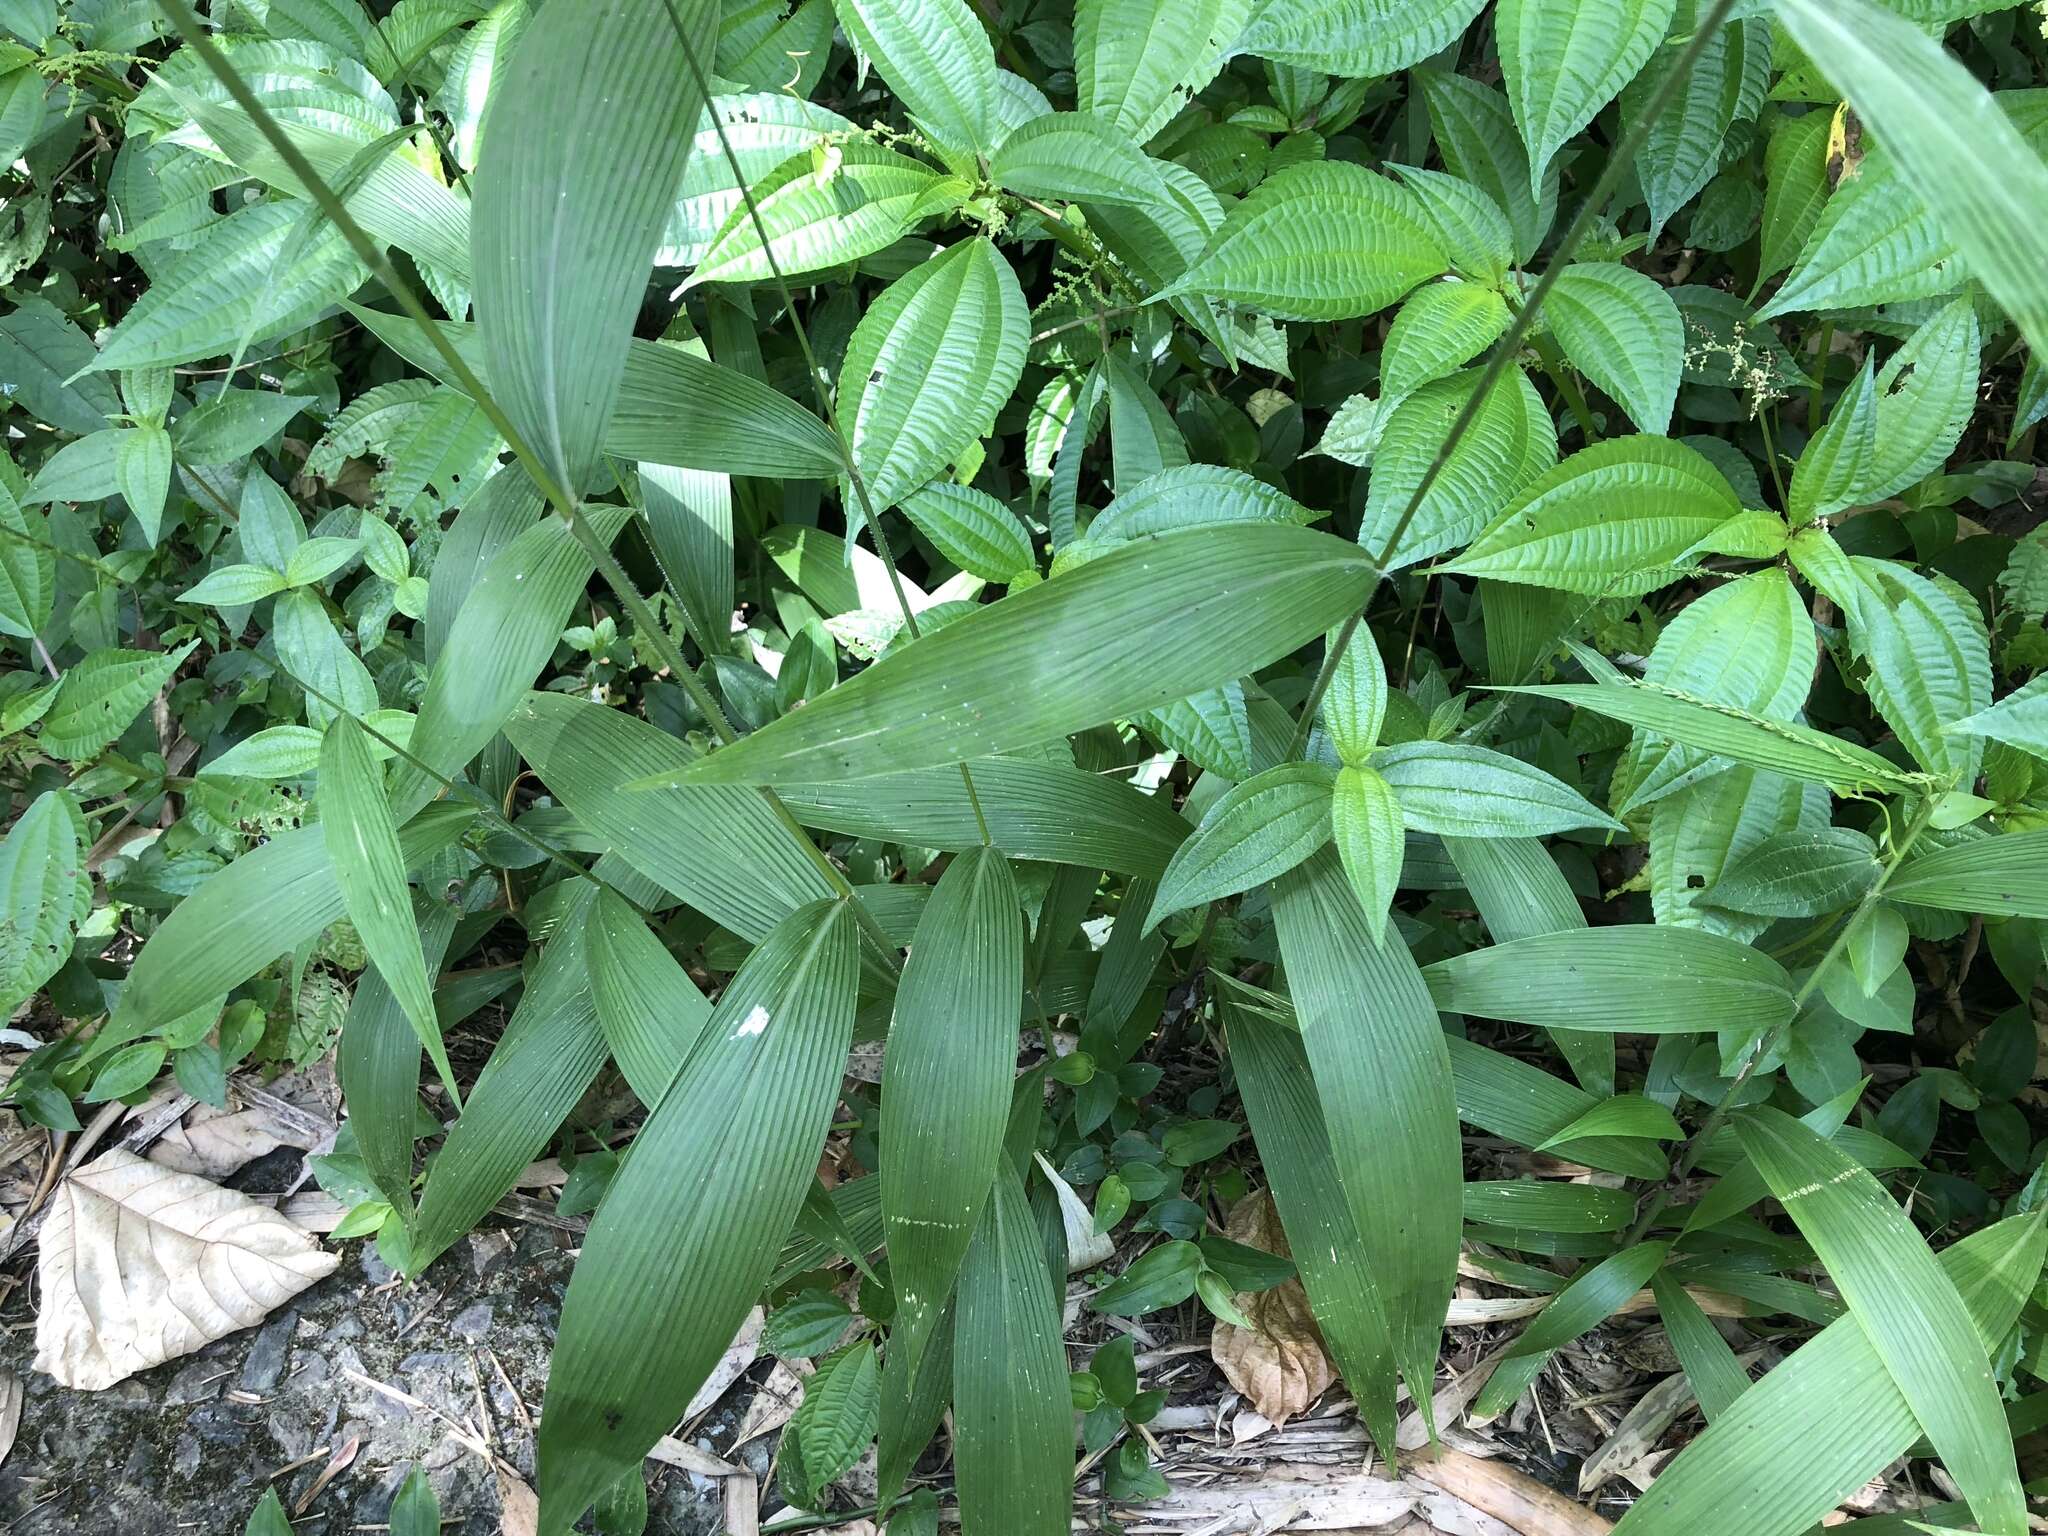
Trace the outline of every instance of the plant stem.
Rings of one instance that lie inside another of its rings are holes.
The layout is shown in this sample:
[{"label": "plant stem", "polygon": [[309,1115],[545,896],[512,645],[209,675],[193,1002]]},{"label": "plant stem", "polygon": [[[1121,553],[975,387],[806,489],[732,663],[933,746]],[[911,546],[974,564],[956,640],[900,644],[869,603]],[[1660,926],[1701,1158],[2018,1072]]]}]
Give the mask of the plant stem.
[{"label": "plant stem", "polygon": [[1540,333],[1533,337],[1532,344],[1547,376],[1551,379],[1571,411],[1588,446],[1601,440],[1582,387],[1552,338]]},{"label": "plant stem", "polygon": [[1814,373],[1808,405],[1807,430],[1810,436],[1821,428],[1824,405],[1824,389],[1829,358],[1831,354],[1835,327],[1832,319],[1824,319],[1818,334]]}]

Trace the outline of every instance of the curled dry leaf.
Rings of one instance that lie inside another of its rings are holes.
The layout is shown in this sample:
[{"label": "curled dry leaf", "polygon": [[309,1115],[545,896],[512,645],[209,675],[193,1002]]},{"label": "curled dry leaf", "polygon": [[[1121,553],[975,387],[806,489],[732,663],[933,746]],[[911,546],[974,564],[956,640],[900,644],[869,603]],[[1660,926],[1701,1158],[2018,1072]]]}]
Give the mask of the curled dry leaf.
[{"label": "curled dry leaf", "polygon": [[1095,1232],[1093,1215],[1088,1206],[1042,1155],[1033,1153],[1037,1165],[1052,1187],[1058,1200],[1065,1234],[1068,1274],[1078,1273],[1107,1262],[1115,1253],[1115,1243],[1108,1234]]},{"label": "curled dry leaf", "polygon": [[683,1418],[691,1419],[709,1409],[754,1362],[758,1355],[765,1324],[765,1311],[757,1306],[748,1315],[725,1353],[686,1407]]},{"label": "curled dry leaf", "polygon": [[[1234,1388],[1243,1394],[1258,1414],[1278,1427],[1307,1409],[1336,1379],[1336,1371],[1326,1352],[1300,1279],[1294,1278],[1262,1293],[1240,1293],[1234,1304],[1255,1325],[1247,1330],[1219,1321],[1212,1332],[1211,1354]],[[1268,1194],[1262,1190],[1244,1198],[1231,1210],[1225,1233],[1235,1241],[1286,1257],[1289,1251],[1278,1215]]]},{"label": "curled dry leaf", "polygon": [[34,1365],[68,1388],[98,1390],[262,1320],[276,1307],[333,1271],[339,1260],[280,1214],[237,1193],[117,1149],[75,1172],[53,1193],[51,1213],[42,1230],[38,1277],[42,1295]]}]

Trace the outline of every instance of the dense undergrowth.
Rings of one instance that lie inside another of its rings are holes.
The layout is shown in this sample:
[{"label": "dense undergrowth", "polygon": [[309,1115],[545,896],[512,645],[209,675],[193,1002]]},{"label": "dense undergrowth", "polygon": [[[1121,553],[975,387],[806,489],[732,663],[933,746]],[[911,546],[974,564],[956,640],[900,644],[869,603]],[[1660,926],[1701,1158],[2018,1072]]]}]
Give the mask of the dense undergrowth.
[{"label": "dense undergrowth", "polygon": [[[1622,1531],[1796,1535],[1901,1456],[1936,1459],[1960,1500],[1939,1519],[2026,1528],[2014,1442],[2043,1424],[2036,1069],[2048,898],[2048,561],[2036,451],[2048,340],[2048,49],[2038,8],[1981,0],[878,0],[218,1],[0,2],[1,729],[10,823],[0,861],[14,1113],[53,1131],[163,1080],[218,1103],[235,1075],[336,1057],[350,1119],[318,1177],[398,1268],[418,1276],[550,1150],[572,1168],[563,1210],[596,1212],[563,1313],[539,1443],[544,1529],[563,1531],[595,1500],[629,1529],[643,1460],[764,1293],[772,1348],[819,1364],[778,1463],[784,1496],[814,1509],[877,1440],[880,1504],[928,1532],[942,1469],[970,1536],[1067,1530],[1078,1407],[1111,1504],[1156,1492],[1127,1345],[1068,1356],[1057,1298],[1072,1273],[1096,1317],[1200,1307],[1229,1323],[1297,1272],[1364,1424],[1391,1454],[1398,1383],[1426,1404],[1457,1268],[1508,1294],[1554,1294],[1463,1411],[1499,1416],[1565,1346],[1647,1287],[1701,1411]],[[1226,1237],[1231,1206],[1270,1189],[1293,1259]],[[1786,1353],[1752,1383],[1734,1346],[1763,1338]]]}]

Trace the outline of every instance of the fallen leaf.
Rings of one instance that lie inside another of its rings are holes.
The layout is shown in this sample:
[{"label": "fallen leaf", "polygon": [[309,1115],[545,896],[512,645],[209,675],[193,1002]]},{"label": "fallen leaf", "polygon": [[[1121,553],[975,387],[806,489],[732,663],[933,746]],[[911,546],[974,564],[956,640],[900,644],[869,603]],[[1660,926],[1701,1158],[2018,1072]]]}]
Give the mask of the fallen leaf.
[{"label": "fallen leaf", "polygon": [[1527,1536],[1602,1536],[1612,1529],[1611,1522],[1504,1462],[1479,1458],[1447,1448],[1436,1456],[1418,1455],[1407,1464],[1408,1476],[1442,1489]]},{"label": "fallen leaf", "polygon": [[173,1125],[150,1149],[149,1160],[176,1171],[215,1180],[225,1178],[252,1161],[280,1147],[311,1148],[317,1141],[300,1127],[286,1123],[269,1105],[253,1104],[227,1110],[202,1103],[194,1106],[181,1123]]},{"label": "fallen leaf", "polygon": [[765,1323],[765,1311],[757,1306],[748,1315],[727,1350],[691,1400],[682,1417],[688,1420],[709,1409],[738,1378],[751,1367],[757,1357]]},{"label": "fallen leaf", "polygon": [[0,1463],[4,1463],[14,1444],[18,1434],[24,1396],[23,1382],[13,1371],[0,1368]]},{"label": "fallen leaf", "polygon": [[55,1190],[41,1236],[38,1276],[43,1302],[37,1321],[36,1367],[74,1390],[98,1390],[262,1320],[276,1307],[333,1271],[339,1260],[278,1213],[237,1193],[115,1148],[72,1174]]},{"label": "fallen leaf", "polygon": [[[1249,1330],[1218,1321],[1211,1334],[1211,1357],[1257,1414],[1278,1427],[1302,1412],[1335,1382],[1337,1374],[1325,1350],[1306,1295],[1298,1278],[1292,1278],[1264,1292],[1236,1294],[1234,1304],[1253,1325]],[[1261,1190],[1241,1199],[1229,1214],[1225,1234],[1234,1241],[1286,1257],[1289,1252],[1279,1218],[1269,1195]]]},{"label": "fallen leaf", "polygon": [[1108,1234],[1095,1232],[1093,1214],[1087,1205],[1041,1154],[1033,1153],[1038,1167],[1053,1187],[1059,1203],[1065,1234],[1068,1274],[1078,1273],[1106,1262],[1115,1252],[1115,1243]]},{"label": "fallen leaf", "polygon": [[791,1362],[778,1359],[766,1381],[749,1406],[733,1443],[733,1451],[753,1438],[781,1427],[788,1422],[802,1402],[804,1393],[804,1376],[815,1370],[807,1360],[794,1363],[805,1368],[803,1376],[798,1374]]},{"label": "fallen leaf", "polygon": [[504,1463],[493,1460],[501,1507],[501,1536],[538,1536],[540,1513],[539,1501],[534,1491]]}]

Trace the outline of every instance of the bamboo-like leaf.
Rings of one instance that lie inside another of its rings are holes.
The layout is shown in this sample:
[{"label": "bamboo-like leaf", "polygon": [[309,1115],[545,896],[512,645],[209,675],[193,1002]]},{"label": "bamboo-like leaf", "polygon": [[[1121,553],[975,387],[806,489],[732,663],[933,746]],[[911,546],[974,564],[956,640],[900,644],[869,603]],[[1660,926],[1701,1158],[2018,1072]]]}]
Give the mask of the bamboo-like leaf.
[{"label": "bamboo-like leaf", "polygon": [[405,859],[379,767],[360,724],[345,714],[328,726],[321,749],[319,803],[326,850],[333,865],[346,913],[363,940],[364,948],[421,1040],[452,1099],[459,1105],[460,1095],[441,1035],[407,881]]},{"label": "bamboo-like leaf", "polygon": [[1749,1377],[1728,1343],[1680,1281],[1662,1269],[1650,1281],[1663,1325],[1703,1414],[1711,1422],[1723,1415],[1750,1386]]},{"label": "bamboo-like leaf", "polygon": [[1943,1273],[1918,1231],[1872,1176],[1816,1132],[1780,1111],[1758,1107],[1735,1122],[1741,1144],[1825,1266],[1875,1351],[1987,1531],[2023,1533],[2028,1523],[2010,1440],[1984,1348],[1954,1282]]},{"label": "bamboo-like leaf", "polygon": [[1977,838],[1918,856],[1902,866],[1886,888],[1886,895],[1894,900],[1949,910],[2037,918],[2048,917],[2048,829],[2034,828],[1993,837]]},{"label": "bamboo-like leaf", "polygon": [[585,932],[591,999],[608,1047],[635,1095],[647,1106],[657,1104],[703,1034],[712,1009],[674,957],[635,911],[614,891],[598,891]]},{"label": "bamboo-like leaf", "polygon": [[952,1290],[996,1173],[1008,1121],[1023,989],[1023,927],[1014,880],[1004,854],[984,847],[958,857],[949,866],[919,922],[896,998],[882,1078],[881,1168],[884,1221],[898,1306],[890,1347],[905,1349],[913,1371]]},{"label": "bamboo-like leaf", "polygon": [[1438,1340],[1459,1254],[1461,1162],[1456,1109],[1443,1033],[1422,980],[1398,934],[1376,943],[1333,851],[1324,850],[1279,880],[1273,906],[1289,983],[1329,1132],[1339,1180],[1353,1220],[1372,1257],[1397,1362],[1418,1403],[1430,1399]]},{"label": "bamboo-like leaf", "polygon": [[1285,763],[1228,789],[1213,805],[1191,837],[1178,848],[1161,877],[1147,926],[1155,927],[1169,914],[1276,879],[1320,849],[1331,837],[1332,773],[1319,763]]},{"label": "bamboo-like leaf", "polygon": [[563,1532],[610,1482],[639,1467],[646,1450],[671,1426],[726,1347],[766,1279],[806,1193],[830,1117],[853,1027],[857,975],[852,912],[845,903],[816,903],[793,912],[748,959],[721,997],[696,1050],[647,1121],[594,1219],[565,1299],[537,1448],[543,1532]]},{"label": "bamboo-like leaf", "polygon": [[1670,1249],[1668,1242],[1648,1242],[1630,1247],[1582,1270],[1532,1322],[1510,1348],[1474,1400],[1469,1414],[1474,1422],[1485,1424],[1507,1410],[1536,1379],[1551,1353],[1605,1321],[1658,1271]]},{"label": "bamboo-like leaf", "polygon": [[[1726,1026],[1765,1031],[1792,1017],[1791,980],[1777,962],[1747,945],[1695,929],[1642,925],[1560,930],[1497,944],[1433,963],[1423,971],[1436,1005],[1444,1010],[1534,1024],[1647,1033],[1685,1033]],[[1646,976],[1657,978],[1653,989],[1642,986]]]},{"label": "bamboo-like leaf", "polygon": [[[1283,525],[1225,525],[1139,541],[1047,582],[1006,596],[905,647],[793,714],[699,761],[687,774],[690,783],[816,783],[895,772],[1018,749],[1244,676],[1314,636],[1361,603],[1374,578],[1364,552],[1325,533]],[[1019,697],[1013,667],[1019,646],[1031,648],[1039,686]],[[655,777],[647,788],[680,782],[669,774]],[[1266,603],[1267,592],[1286,592],[1285,602]]]},{"label": "bamboo-like leaf", "polygon": [[703,101],[686,49],[693,49],[704,72],[715,49],[719,9],[711,0],[616,0],[594,7],[543,8],[524,30],[492,91],[493,121],[475,178],[471,234],[475,305],[497,400],[564,493],[575,495],[597,467],[651,262],[692,150]]}]

